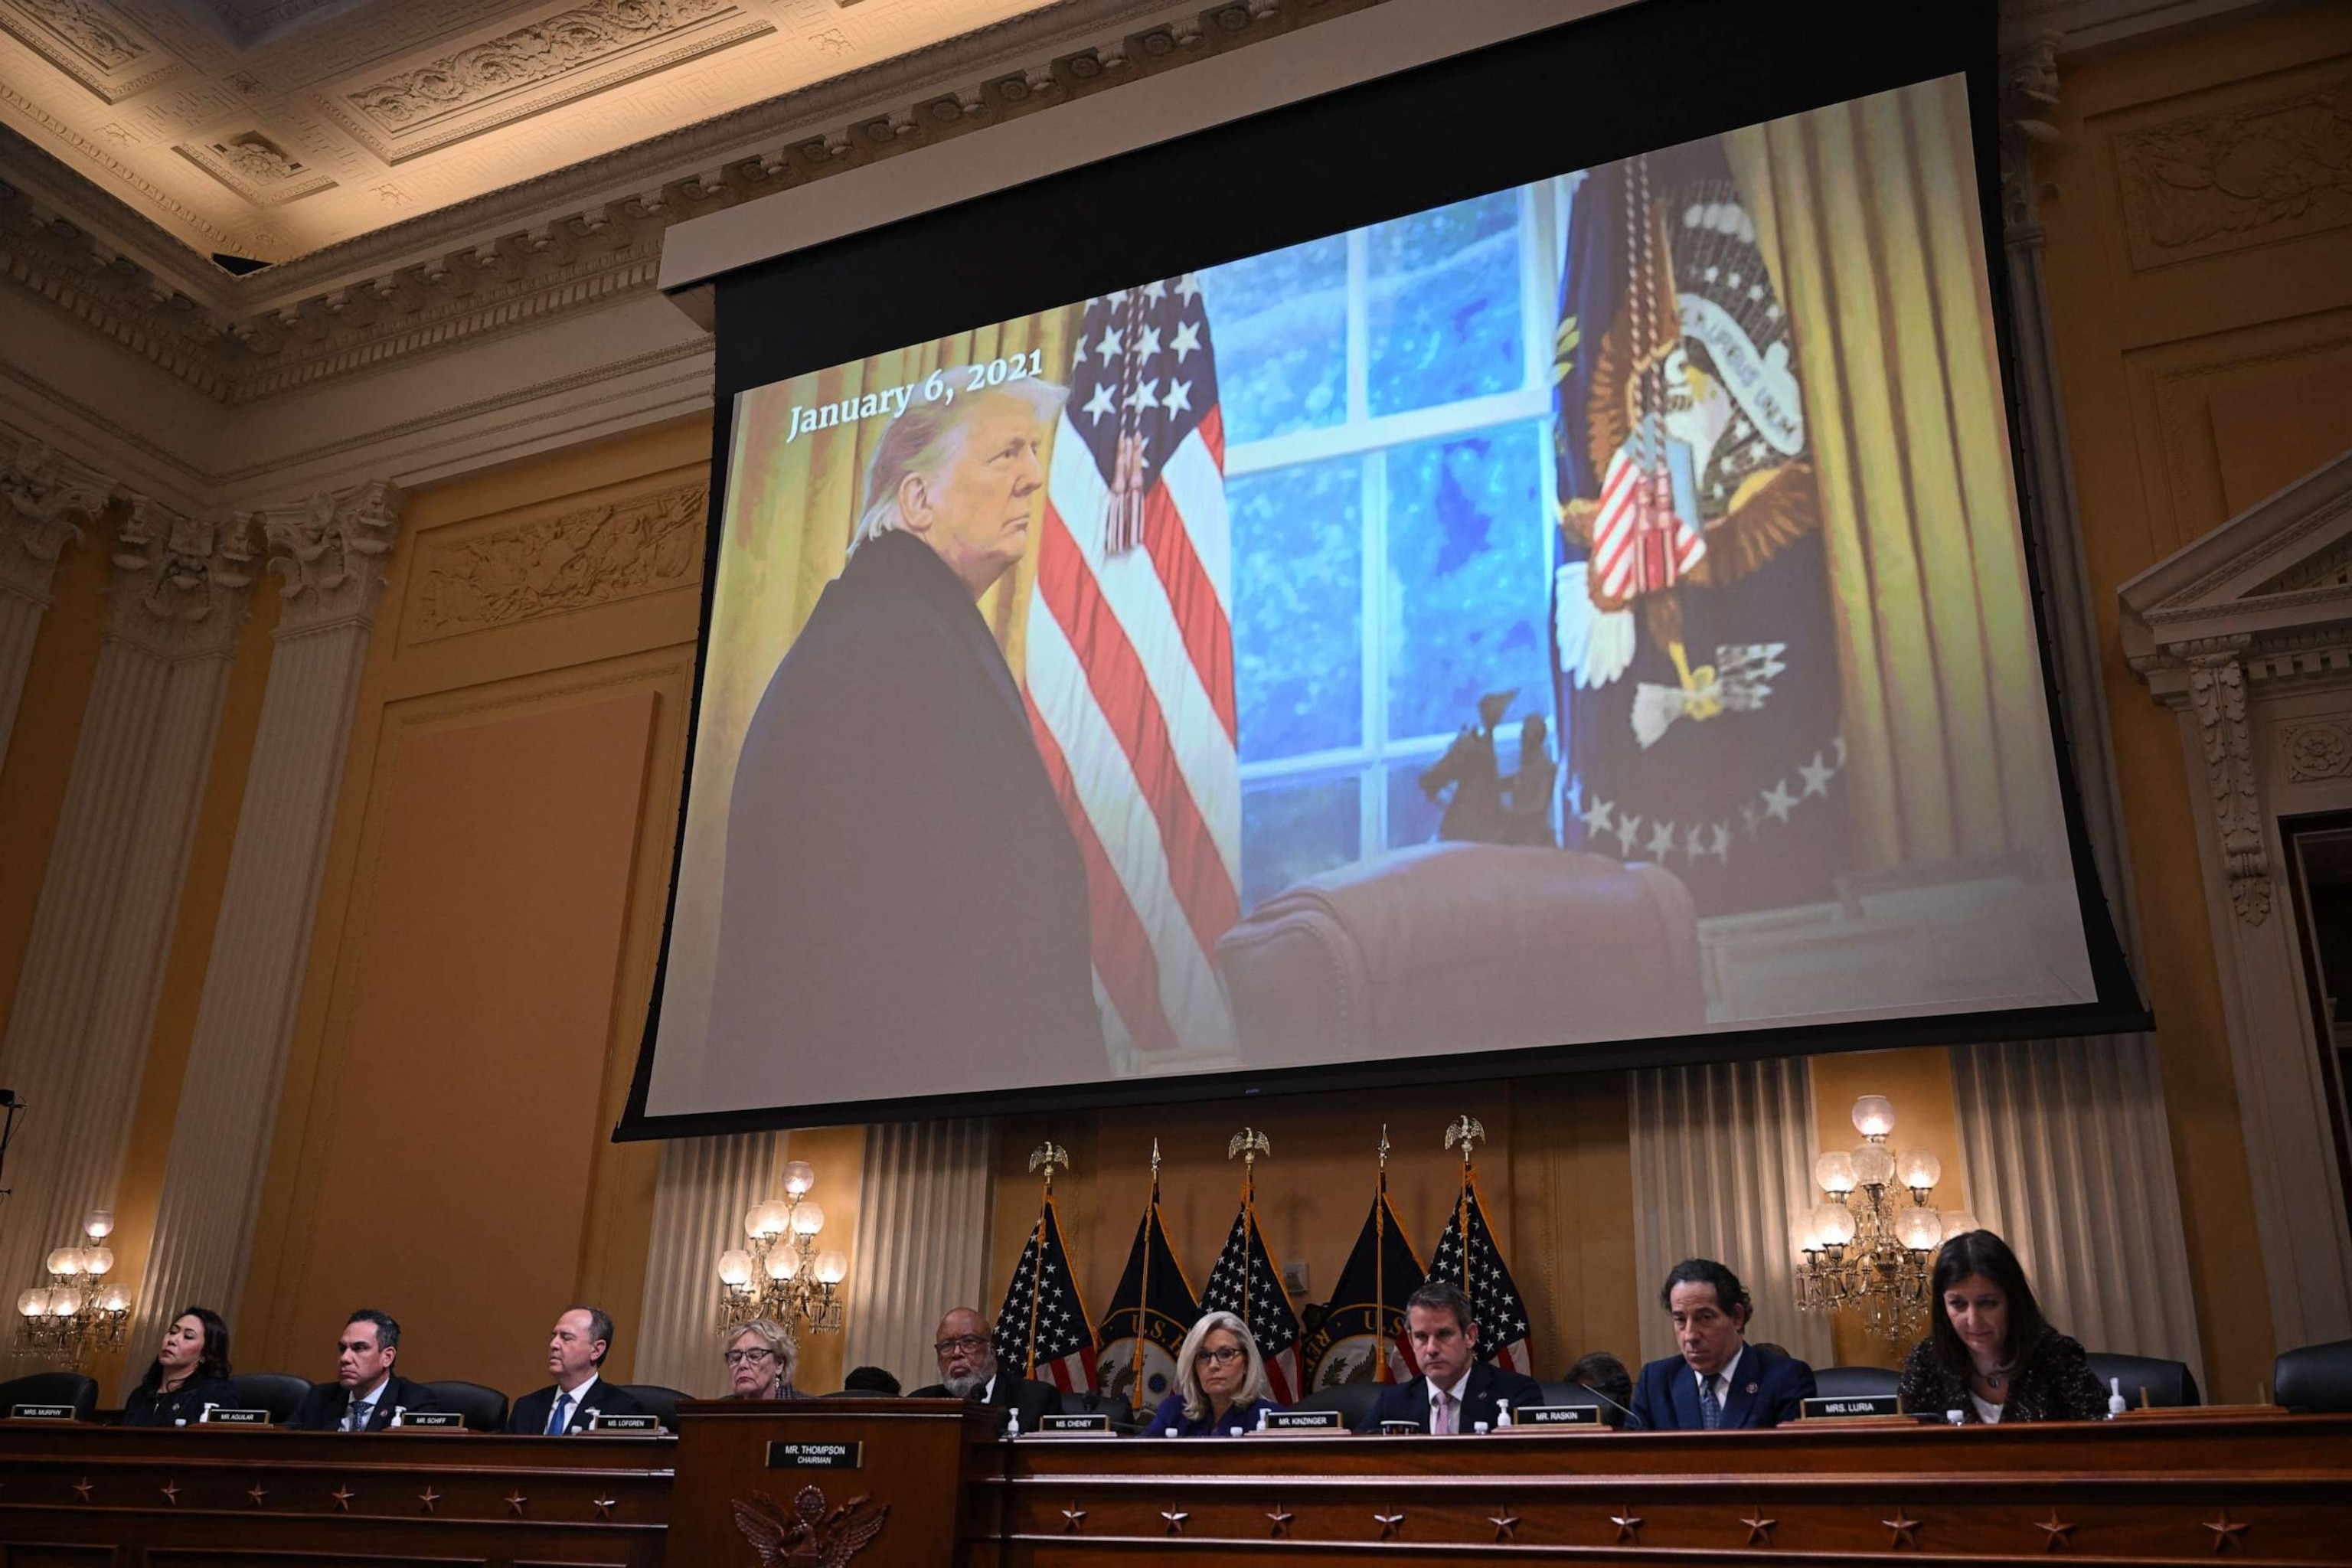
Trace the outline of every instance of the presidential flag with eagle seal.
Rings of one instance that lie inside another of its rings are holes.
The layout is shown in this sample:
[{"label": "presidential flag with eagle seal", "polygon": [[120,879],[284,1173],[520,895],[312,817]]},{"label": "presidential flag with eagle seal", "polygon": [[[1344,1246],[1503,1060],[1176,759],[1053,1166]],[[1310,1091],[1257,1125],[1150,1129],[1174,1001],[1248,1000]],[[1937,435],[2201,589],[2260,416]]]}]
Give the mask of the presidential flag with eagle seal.
[{"label": "presidential flag with eagle seal", "polygon": [[1711,139],[1592,169],[1578,184],[1571,208],[1554,374],[1560,545],[1552,594],[1556,696],[1566,720],[1564,822],[1574,847],[1664,866],[1685,880],[1703,915],[1826,899],[1842,859],[1845,810],[1838,652],[1804,401],[1788,311],[1759,244],[1755,217],[1718,142]]}]

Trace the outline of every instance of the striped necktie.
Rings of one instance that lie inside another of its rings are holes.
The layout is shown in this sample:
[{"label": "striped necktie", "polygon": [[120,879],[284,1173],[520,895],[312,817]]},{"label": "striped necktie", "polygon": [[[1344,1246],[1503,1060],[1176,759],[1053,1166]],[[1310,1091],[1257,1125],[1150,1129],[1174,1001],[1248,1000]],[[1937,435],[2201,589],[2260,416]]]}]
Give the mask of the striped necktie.
[{"label": "striped necktie", "polygon": [[1703,1423],[1706,1429],[1712,1430],[1719,1429],[1722,1426],[1723,1411],[1715,1393],[1715,1380],[1711,1377],[1702,1377],[1700,1384],[1700,1405]]}]

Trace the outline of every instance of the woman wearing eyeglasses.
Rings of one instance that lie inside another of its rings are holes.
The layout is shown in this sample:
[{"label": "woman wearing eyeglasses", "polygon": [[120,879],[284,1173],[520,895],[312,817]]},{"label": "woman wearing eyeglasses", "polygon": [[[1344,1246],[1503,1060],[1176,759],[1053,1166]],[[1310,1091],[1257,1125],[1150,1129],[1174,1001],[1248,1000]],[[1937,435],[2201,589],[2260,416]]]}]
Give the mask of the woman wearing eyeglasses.
[{"label": "woman wearing eyeglasses", "polygon": [[780,1326],[766,1319],[755,1319],[728,1332],[724,1353],[731,1382],[730,1398],[747,1400],[798,1399],[803,1397],[792,1384],[797,1366],[796,1344]]},{"label": "woman wearing eyeglasses", "polygon": [[1186,1436],[1229,1436],[1255,1429],[1261,1414],[1283,1408],[1273,1401],[1262,1354],[1249,1329],[1236,1315],[1217,1310],[1202,1315],[1187,1336],[1177,1357],[1178,1388],[1160,1405],[1146,1428],[1151,1435]]}]

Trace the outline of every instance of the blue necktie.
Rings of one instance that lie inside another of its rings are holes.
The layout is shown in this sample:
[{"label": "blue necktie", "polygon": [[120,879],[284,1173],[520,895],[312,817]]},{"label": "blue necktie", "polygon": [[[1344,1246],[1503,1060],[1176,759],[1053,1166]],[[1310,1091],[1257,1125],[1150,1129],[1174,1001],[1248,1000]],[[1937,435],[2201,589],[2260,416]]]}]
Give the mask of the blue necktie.
[{"label": "blue necktie", "polygon": [[545,1435],[562,1435],[566,1430],[566,1411],[570,1397],[568,1394],[559,1392],[553,1403]]},{"label": "blue necktie", "polygon": [[1721,1428],[1723,1411],[1716,1397],[1714,1384],[1712,1378],[1702,1378],[1699,1397],[1703,1423],[1706,1429],[1716,1430]]}]

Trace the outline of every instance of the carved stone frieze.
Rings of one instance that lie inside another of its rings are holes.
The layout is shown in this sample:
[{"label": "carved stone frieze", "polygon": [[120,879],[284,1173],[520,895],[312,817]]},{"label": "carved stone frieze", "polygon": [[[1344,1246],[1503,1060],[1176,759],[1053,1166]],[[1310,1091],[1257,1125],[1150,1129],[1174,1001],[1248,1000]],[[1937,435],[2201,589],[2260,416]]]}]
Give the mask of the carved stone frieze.
[{"label": "carved stone frieze", "polygon": [[109,633],[165,658],[226,655],[247,615],[257,555],[249,518],[217,521],[182,515],[142,497],[133,497],[118,526],[111,557],[116,572]]},{"label": "carved stone frieze", "polygon": [[120,102],[159,83],[180,68],[118,15],[94,0],[0,0],[0,27],[108,103]]},{"label": "carved stone frieze", "polygon": [[2271,891],[2261,806],[2246,708],[2244,671],[2237,651],[2191,654],[2187,659],[2189,703],[2200,726],[2202,749],[2230,890],[2237,914],[2250,924],[2262,925],[2270,910]]},{"label": "carved stone frieze", "polygon": [[388,481],[373,480],[339,495],[319,494],[299,506],[241,516],[240,521],[258,523],[267,540],[270,560],[282,580],[278,635],[311,631],[352,621],[371,624],[386,583],[383,567],[396,539],[401,495]]},{"label": "carved stone frieze", "polygon": [[115,488],[111,481],[68,462],[38,439],[19,439],[0,470],[0,588],[43,603],[62,550],[80,536],[80,524],[95,521],[106,507]]},{"label": "carved stone frieze", "polygon": [[2291,783],[2314,783],[2352,774],[2352,715],[2338,714],[2283,723],[2278,731],[2278,752],[2286,779]]},{"label": "carved stone frieze", "polygon": [[698,480],[647,495],[459,538],[426,537],[411,574],[408,622],[411,641],[433,640],[692,584],[699,579],[709,495],[707,483]]},{"label": "carved stone frieze", "polygon": [[2020,46],[2004,52],[2000,61],[2001,104],[2000,174],[2003,197],[2004,225],[2011,243],[2038,242],[2041,233],[2039,216],[2040,195],[2032,166],[2034,152],[2059,140],[2053,121],[2058,102],[2057,57],[2063,38],[2058,32],[2045,30],[2033,35]]},{"label": "carved stone frieze", "polygon": [[395,163],[456,139],[775,30],[733,0],[584,0],[535,22],[466,48],[344,90],[326,102],[331,115],[379,155]]},{"label": "carved stone frieze", "polygon": [[2352,70],[2289,94],[2118,133],[2114,143],[2131,264],[2138,270],[2352,225]]}]

